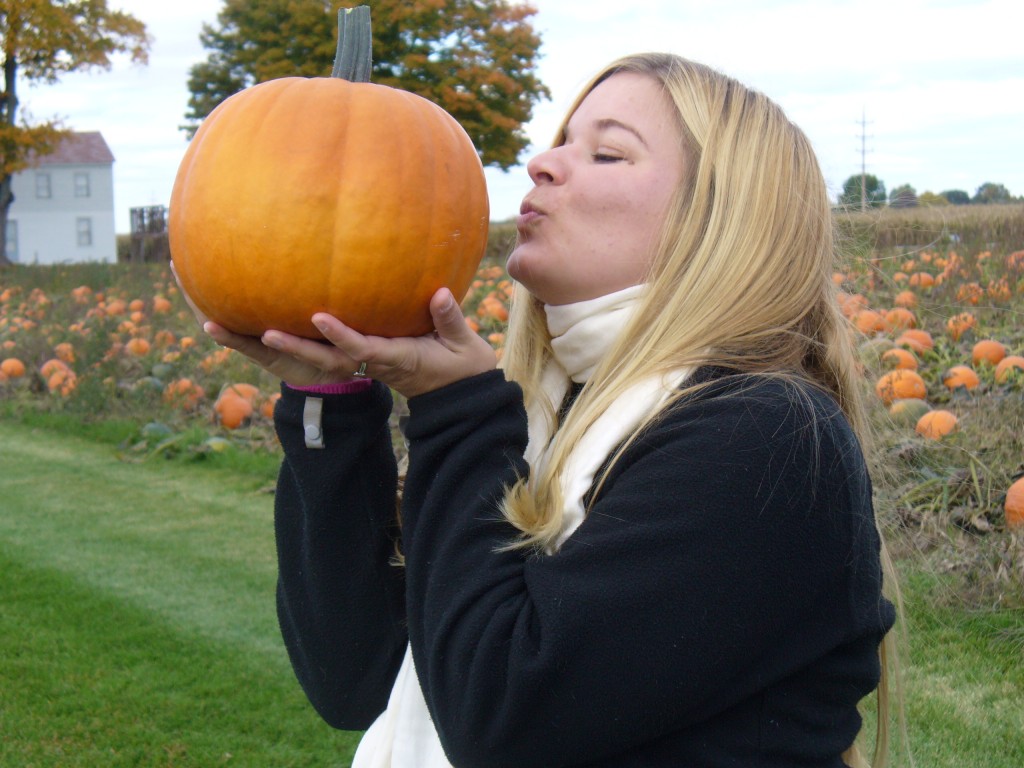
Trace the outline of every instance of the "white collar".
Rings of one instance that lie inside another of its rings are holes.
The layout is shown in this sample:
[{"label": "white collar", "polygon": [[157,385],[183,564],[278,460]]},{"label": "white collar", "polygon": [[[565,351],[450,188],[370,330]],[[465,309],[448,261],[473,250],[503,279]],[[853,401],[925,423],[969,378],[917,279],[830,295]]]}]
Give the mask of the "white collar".
[{"label": "white collar", "polygon": [[636,285],[594,299],[563,305],[544,305],[555,360],[564,368],[572,382],[583,383],[587,381],[606,352],[629,320],[636,307],[645,286]]}]

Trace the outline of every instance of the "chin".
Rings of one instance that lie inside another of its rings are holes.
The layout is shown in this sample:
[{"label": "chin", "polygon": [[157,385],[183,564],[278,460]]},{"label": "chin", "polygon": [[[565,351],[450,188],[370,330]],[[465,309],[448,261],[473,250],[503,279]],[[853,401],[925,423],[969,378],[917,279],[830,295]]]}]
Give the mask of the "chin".
[{"label": "chin", "polygon": [[519,252],[519,246],[511,252],[506,261],[506,271],[511,278],[520,283],[528,287],[529,277],[529,269],[523,265]]}]

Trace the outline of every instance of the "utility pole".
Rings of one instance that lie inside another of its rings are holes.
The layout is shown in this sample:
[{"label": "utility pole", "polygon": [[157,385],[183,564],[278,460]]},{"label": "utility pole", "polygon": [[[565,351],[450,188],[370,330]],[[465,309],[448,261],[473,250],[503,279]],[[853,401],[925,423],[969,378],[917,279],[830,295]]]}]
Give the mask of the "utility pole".
[{"label": "utility pole", "polygon": [[867,123],[866,118],[866,110],[862,107],[862,117],[860,122],[861,130],[860,139],[861,137],[861,165],[862,169],[861,176],[861,209],[864,213],[867,209],[866,186],[866,127]]}]

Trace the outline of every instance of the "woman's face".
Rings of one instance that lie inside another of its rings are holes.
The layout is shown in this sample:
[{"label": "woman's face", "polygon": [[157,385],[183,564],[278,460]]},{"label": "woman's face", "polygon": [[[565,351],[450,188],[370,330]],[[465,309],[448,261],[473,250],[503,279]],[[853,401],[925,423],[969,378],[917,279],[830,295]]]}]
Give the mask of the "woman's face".
[{"label": "woman's face", "polygon": [[526,166],[535,186],[525,197],[517,220],[518,242],[508,261],[508,273],[544,303],[558,305],[596,298],[642,282],[650,264],[671,199],[683,180],[686,159],[673,105],[656,80],[644,75],[622,72],[609,77],[588,94],[568,121],[564,143],[533,158]]}]

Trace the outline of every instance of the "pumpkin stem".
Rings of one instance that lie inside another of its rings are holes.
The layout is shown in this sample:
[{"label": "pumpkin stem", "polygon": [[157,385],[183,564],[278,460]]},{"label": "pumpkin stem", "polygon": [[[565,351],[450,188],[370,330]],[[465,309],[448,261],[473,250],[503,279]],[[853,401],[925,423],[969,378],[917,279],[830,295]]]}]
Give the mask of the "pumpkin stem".
[{"label": "pumpkin stem", "polygon": [[338,19],[338,41],[332,76],[353,82],[369,82],[372,63],[372,41],[370,11],[369,6],[360,6],[353,8],[339,8]]}]

